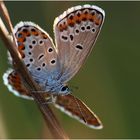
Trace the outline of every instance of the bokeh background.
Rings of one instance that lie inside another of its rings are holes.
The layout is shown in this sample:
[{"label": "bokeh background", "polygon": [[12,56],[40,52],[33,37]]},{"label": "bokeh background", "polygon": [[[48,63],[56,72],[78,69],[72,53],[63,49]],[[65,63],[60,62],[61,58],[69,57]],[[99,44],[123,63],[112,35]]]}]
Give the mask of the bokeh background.
[{"label": "bokeh background", "polygon": [[[79,2],[13,2],[8,2],[7,0],[6,4],[10,14],[13,24],[14,25],[20,21],[33,21],[39,25],[50,34],[50,36],[54,37],[53,30],[53,26],[54,18],[61,14],[65,10],[70,7],[78,5],[82,5],[87,3],[96,5],[104,9],[106,13],[106,19],[99,37],[96,43],[94,50],[89,57],[86,63],[79,73],[68,83],[73,87],[79,87],[75,89],[73,94],[83,100],[100,118],[104,124],[104,128],[101,130],[94,130],[87,127],[56,109],[54,109],[55,112],[62,125],[70,138],[140,138],[140,2],[102,2],[98,1],[92,2],[85,1]],[[50,132],[48,130],[36,105],[33,101],[24,100],[17,97],[10,93],[7,88],[3,85],[2,76],[4,72],[8,69],[7,56],[6,50],[1,40],[0,41],[0,138],[51,138]]]}]

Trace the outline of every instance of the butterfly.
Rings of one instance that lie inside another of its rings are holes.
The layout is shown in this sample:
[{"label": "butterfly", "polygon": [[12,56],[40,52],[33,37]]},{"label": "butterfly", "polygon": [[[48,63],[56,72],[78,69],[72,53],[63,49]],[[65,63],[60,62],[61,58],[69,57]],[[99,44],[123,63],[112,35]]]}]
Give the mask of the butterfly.
[{"label": "butterfly", "polygon": [[[62,111],[78,120],[91,128],[100,129],[102,128],[102,124],[98,117],[79,99],[72,95],[70,90],[67,84],[68,81],[72,79],[79,70],[87,58],[93,48],[102,26],[104,21],[105,16],[105,12],[100,8],[96,6],[92,5],[85,5],[81,6],[77,6],[70,8],[54,20],[55,45],[47,32],[34,23],[30,22],[21,22],[16,25],[14,29],[14,33],[16,40],[17,48],[23,61],[32,77],[35,81],[41,87],[43,91],[47,92],[56,97],[54,105]],[[33,99],[26,87],[26,86],[19,73],[14,69],[10,69],[3,75],[4,83],[8,88],[12,92],[17,96],[28,99]],[[10,57],[11,64],[13,64],[12,60]],[[47,96],[44,92],[44,97],[48,97]]]}]

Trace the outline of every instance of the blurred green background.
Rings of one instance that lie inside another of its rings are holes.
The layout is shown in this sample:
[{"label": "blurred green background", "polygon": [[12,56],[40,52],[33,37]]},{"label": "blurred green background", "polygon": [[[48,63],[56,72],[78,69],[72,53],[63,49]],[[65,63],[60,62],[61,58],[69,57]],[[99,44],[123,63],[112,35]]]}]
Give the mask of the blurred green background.
[{"label": "blurred green background", "polygon": [[[140,138],[140,96],[140,2],[102,2],[98,1],[92,2],[78,2],[5,2],[10,14],[13,24],[14,25],[20,21],[33,21],[39,25],[50,34],[50,36],[54,37],[53,30],[53,24],[54,18],[61,14],[65,10],[70,7],[78,5],[82,5],[87,3],[96,5],[104,9],[106,13],[106,19],[94,50],[89,57],[86,63],[79,73],[68,83],[72,86],[77,86],[78,90],[75,89],[73,94],[83,100],[100,118],[104,124],[104,128],[101,130],[95,130],[88,128],[82,124],[59,111],[55,109],[56,114],[65,130],[70,138]],[[1,40],[0,41],[0,113],[0,138],[51,138],[50,132],[48,130],[37,107],[34,102],[18,98],[9,92],[7,88],[3,85],[2,76],[4,72],[8,69],[7,56],[6,50]]]}]

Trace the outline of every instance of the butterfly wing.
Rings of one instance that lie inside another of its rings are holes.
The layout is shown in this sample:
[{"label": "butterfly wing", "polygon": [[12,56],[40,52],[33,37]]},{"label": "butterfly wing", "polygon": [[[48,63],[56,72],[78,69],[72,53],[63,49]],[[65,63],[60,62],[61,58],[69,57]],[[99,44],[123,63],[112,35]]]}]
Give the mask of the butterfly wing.
[{"label": "butterfly wing", "polygon": [[63,14],[56,18],[55,22],[54,23],[54,30],[56,42],[56,46],[58,50],[59,58],[61,64],[61,68],[63,73],[62,77],[62,81],[66,82],[70,80],[79,70],[89,54],[94,46],[96,40],[98,36],[102,26],[104,19],[105,15],[104,11],[100,8],[95,6],[85,5],[83,6],[79,6],[73,7],[64,12]]},{"label": "butterfly wing", "polygon": [[24,62],[29,71],[36,82],[40,84],[40,86],[45,87],[46,85],[46,79],[49,83],[50,78],[56,80],[59,75],[59,64],[57,56],[57,51],[53,44],[52,40],[46,32],[37,25],[31,22],[19,22],[14,29],[14,33],[17,40],[18,51],[19,51]]},{"label": "butterfly wing", "polygon": [[15,71],[12,69],[10,69],[6,72],[5,72],[3,76],[4,84],[8,87],[9,91],[10,91],[15,95],[19,97],[21,97],[27,99],[32,99],[32,98],[28,91],[24,85],[24,84],[21,79],[20,75]]},{"label": "butterfly wing", "polygon": [[[4,84],[8,87],[9,91],[13,93],[15,95],[22,98],[27,99],[33,100],[32,96],[28,91],[25,84],[22,79],[19,73],[12,69],[7,70],[4,74],[3,77]],[[48,100],[50,98],[50,94],[44,93],[43,94],[45,99]]]},{"label": "butterfly wing", "polygon": [[[60,96],[56,96],[56,100],[54,104],[56,108],[60,109],[62,111],[72,117],[77,119],[77,120],[81,122],[89,127],[96,129],[101,129],[102,127],[101,121],[99,119],[82,101],[73,96],[69,94],[70,95]],[[3,76],[4,84],[8,87],[9,91],[10,91],[15,95],[22,98],[27,99],[33,100],[32,96],[30,94],[26,88],[19,74],[15,71],[11,69],[10,68]],[[43,94],[47,101],[48,97],[48,94],[43,93],[45,94]]]},{"label": "butterfly wing", "polygon": [[80,100],[77,98],[69,94],[70,95],[61,96],[57,96],[55,104],[55,106],[65,113],[67,114],[73,118],[77,119],[77,120],[91,128],[97,129],[101,129],[103,126],[101,122],[97,116]]}]

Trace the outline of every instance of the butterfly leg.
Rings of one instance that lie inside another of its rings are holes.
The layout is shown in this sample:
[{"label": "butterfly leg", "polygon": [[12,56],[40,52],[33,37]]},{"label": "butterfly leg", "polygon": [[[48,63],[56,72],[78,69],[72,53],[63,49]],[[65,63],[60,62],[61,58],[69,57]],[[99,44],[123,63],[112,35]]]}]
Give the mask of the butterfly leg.
[{"label": "butterfly leg", "polygon": [[44,96],[46,100],[47,101],[43,103],[45,104],[49,104],[57,102],[56,101],[57,96],[51,95],[46,97],[46,94],[44,94]]}]

